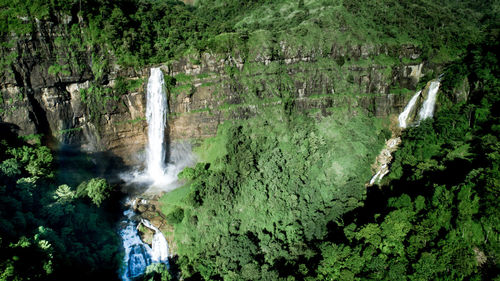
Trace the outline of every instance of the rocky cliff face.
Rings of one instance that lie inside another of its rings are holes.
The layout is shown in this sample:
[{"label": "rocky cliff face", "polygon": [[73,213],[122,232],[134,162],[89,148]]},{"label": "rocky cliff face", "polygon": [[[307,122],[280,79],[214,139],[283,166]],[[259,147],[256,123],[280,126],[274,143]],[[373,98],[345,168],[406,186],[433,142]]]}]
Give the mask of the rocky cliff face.
[{"label": "rocky cliff face", "polygon": [[[403,46],[398,50],[389,50],[383,47],[351,46],[335,48],[328,55],[306,56],[288,55],[285,46],[279,58],[268,56],[257,56],[251,61],[229,56],[223,57],[206,54],[197,59],[184,59],[162,67],[165,73],[176,78],[176,85],[170,91],[170,138],[175,139],[195,138],[212,136],[216,132],[218,124],[226,120],[237,118],[245,118],[255,115],[264,107],[283,106],[286,99],[291,99],[295,108],[304,112],[317,110],[322,115],[328,114],[328,109],[333,107],[347,107],[353,112],[360,110],[379,116],[386,116],[399,113],[409,100],[408,96],[389,92],[392,86],[404,87],[414,89],[419,80],[423,75],[424,63],[390,66],[373,64],[360,66],[357,62],[382,55],[396,55],[402,58],[418,59],[419,55],[418,50],[410,46]],[[278,90],[288,94],[283,96]],[[343,65],[338,64],[340,60],[344,61]],[[346,60],[353,61],[346,64]]]},{"label": "rocky cliff face", "polygon": [[[428,67],[419,61],[419,50],[411,45],[394,48],[372,45],[356,45],[334,46],[330,52],[304,55],[293,52],[283,43],[277,55],[267,50],[257,50],[253,56],[243,58],[238,55],[217,55],[205,53],[197,57],[189,57],[160,66],[166,75],[171,77],[168,87],[169,103],[168,131],[170,140],[206,138],[214,135],[220,122],[237,118],[247,118],[255,115],[265,108],[291,106],[301,111],[327,115],[329,108],[346,107],[354,113],[360,110],[379,116],[386,116],[399,113],[409,99],[408,95],[392,93],[391,87],[413,89]],[[135,154],[143,149],[146,142],[145,97],[145,86],[149,73],[149,67],[139,70],[123,69],[118,66],[109,67],[100,82],[100,87],[114,90],[118,79],[129,81],[142,81],[140,86],[112,98],[104,98],[103,105],[98,119],[92,118],[88,103],[82,100],[82,90],[95,87],[95,76],[91,70],[94,62],[90,53],[78,53],[79,66],[74,65],[75,58],[61,55],[66,51],[58,47],[56,38],[69,36],[61,24],[40,23],[32,35],[17,39],[17,44],[12,51],[18,54],[17,59],[0,84],[0,121],[17,124],[22,134],[44,134],[46,142],[53,145],[64,144],[75,145],[91,151],[108,150],[121,157],[128,163],[133,162]],[[415,63],[391,63],[377,62],[379,57],[390,57]],[[55,65],[65,65],[64,71],[48,71]]]}]

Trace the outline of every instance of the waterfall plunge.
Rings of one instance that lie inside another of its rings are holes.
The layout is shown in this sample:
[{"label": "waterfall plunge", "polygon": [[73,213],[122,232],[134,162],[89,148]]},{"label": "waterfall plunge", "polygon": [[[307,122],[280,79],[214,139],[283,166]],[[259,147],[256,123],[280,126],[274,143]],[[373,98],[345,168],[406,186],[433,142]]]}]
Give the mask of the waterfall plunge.
[{"label": "waterfall plunge", "polygon": [[158,68],[152,68],[147,87],[147,96],[146,117],[148,124],[148,142],[146,147],[145,168],[141,171],[138,167],[133,171],[122,173],[119,176],[129,185],[142,187],[146,186],[150,187],[144,193],[155,193],[167,192],[174,189],[179,186],[176,175],[186,167],[194,164],[197,161],[191,151],[191,145],[188,143],[174,143],[170,148],[170,160],[167,165],[166,156],[167,144],[165,138],[165,133],[167,118],[168,105],[163,75],[162,71]]},{"label": "waterfall plunge", "polygon": [[421,91],[418,91],[411,99],[407,105],[404,110],[399,116],[398,118],[399,122],[399,127],[402,128],[406,128],[407,126],[408,118],[411,112],[417,101],[419,96],[421,93]]},{"label": "waterfall plunge", "polygon": [[154,185],[165,182],[165,146],[165,131],[166,117],[168,108],[163,75],[162,71],[158,68],[152,68],[150,77],[148,81],[147,90],[147,102],[146,117],[148,124],[148,141],[146,167],[146,175],[152,180]]},{"label": "waterfall plunge", "polygon": [[437,95],[438,89],[439,91],[440,82],[438,81],[432,81],[429,87],[427,99],[425,100],[419,113],[419,121],[429,118],[433,117],[433,114]]},{"label": "waterfall plunge", "polygon": [[[144,172],[123,173],[122,177],[127,183],[144,184],[148,184],[152,187],[158,187],[171,189],[176,187],[172,183],[176,182],[178,172],[182,169],[178,166],[186,167],[191,162],[187,161],[181,165],[165,165],[166,156],[165,127],[168,107],[163,75],[162,71],[158,68],[152,68],[147,87],[147,100],[146,117],[148,124],[148,143],[146,149],[146,166]],[[169,250],[167,240],[158,228],[152,225],[148,220],[142,219],[140,223],[151,229],[155,232],[152,243],[152,248],[141,240],[137,230],[138,223],[135,222],[133,209],[129,209],[123,214],[127,217],[123,222],[125,225],[120,232],[123,242],[123,246],[125,250],[124,263],[124,272],[122,276],[122,280],[126,281],[144,274],[147,266],[152,263],[164,263],[168,265]],[[190,156],[190,151],[186,153]],[[131,205],[135,205],[135,200]]]},{"label": "waterfall plunge", "polygon": [[[148,124],[148,141],[146,149],[145,167],[143,171],[138,167],[132,171],[121,173],[120,176],[126,184],[142,190],[143,187],[148,186],[147,190],[141,193],[146,194],[158,194],[172,190],[180,185],[177,176],[185,167],[193,165],[197,160],[191,151],[191,145],[187,143],[174,143],[170,148],[170,161],[166,164],[166,149],[165,132],[168,106],[162,70],[158,68],[152,68],[150,77],[147,86],[147,98],[146,117]],[[123,221],[125,225],[120,232],[125,250],[124,265],[124,272],[121,279],[127,281],[143,274],[149,264],[157,262],[168,264],[169,249],[167,241],[161,231],[147,220],[143,219],[138,222],[131,207],[124,214],[127,218]],[[154,231],[152,248],[140,239],[137,228],[140,223]],[[132,207],[138,202],[136,201],[127,203]]]}]

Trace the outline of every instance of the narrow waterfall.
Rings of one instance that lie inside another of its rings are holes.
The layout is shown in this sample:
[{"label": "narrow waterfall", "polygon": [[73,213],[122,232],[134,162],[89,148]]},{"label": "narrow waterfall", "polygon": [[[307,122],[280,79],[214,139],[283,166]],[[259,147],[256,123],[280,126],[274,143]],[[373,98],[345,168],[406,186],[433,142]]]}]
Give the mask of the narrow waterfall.
[{"label": "narrow waterfall", "polygon": [[[392,160],[392,154],[397,148],[401,140],[399,137],[393,137],[386,141],[385,146],[377,157],[375,164],[377,167],[377,171],[370,181],[366,186],[371,186],[376,183],[381,181],[385,175],[389,173],[389,167]],[[398,115],[399,127],[405,129],[408,125],[409,117],[413,110],[422,91],[419,91],[413,95],[413,96],[402,112]]]},{"label": "narrow waterfall", "polygon": [[163,75],[162,71],[158,68],[152,68],[150,77],[148,81],[147,90],[147,102],[146,117],[148,124],[148,138],[146,166],[146,173],[153,182],[157,182],[164,178],[165,172],[165,157],[166,153],[165,136],[165,129],[167,110],[168,108]]},{"label": "narrow waterfall", "polygon": [[381,169],[379,170],[378,170],[376,174],[372,177],[369,183],[369,186],[373,185],[378,179],[381,173],[382,173],[382,169]]},{"label": "narrow waterfall", "polygon": [[438,81],[432,81],[429,87],[427,95],[428,95],[421,108],[419,114],[419,121],[429,118],[433,117],[433,115],[438,89],[439,91],[440,82]]},{"label": "narrow waterfall", "polygon": [[418,91],[411,99],[404,109],[404,111],[400,114],[398,118],[399,122],[399,127],[402,128],[406,128],[408,124],[408,120],[409,116],[413,109],[422,91]]},{"label": "narrow waterfall", "polygon": [[[374,164],[377,172],[366,185],[371,186],[376,183],[381,181],[385,175],[389,174],[390,165],[393,158],[392,153],[396,151],[401,142],[401,138],[393,135],[393,137],[386,141],[385,147],[381,151]],[[424,91],[424,95],[427,91],[427,97],[418,112],[419,117],[418,121],[433,117],[433,113],[440,84],[439,79],[438,80],[430,82]],[[408,125],[410,118],[417,109],[414,109],[417,103],[419,97],[423,91],[418,91],[410,100],[402,112],[398,117],[399,125],[400,128],[405,129]]]}]

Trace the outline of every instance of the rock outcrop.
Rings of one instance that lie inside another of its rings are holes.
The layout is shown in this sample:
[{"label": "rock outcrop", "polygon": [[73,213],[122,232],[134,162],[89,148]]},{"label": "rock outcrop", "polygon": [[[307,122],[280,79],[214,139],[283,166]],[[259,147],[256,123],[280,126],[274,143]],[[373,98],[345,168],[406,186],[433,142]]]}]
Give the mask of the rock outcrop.
[{"label": "rock outcrop", "polygon": [[[282,41],[278,54],[270,55],[267,49],[253,51],[252,55],[244,58],[238,55],[204,53],[197,57],[188,57],[160,66],[166,75],[171,77],[168,87],[169,103],[168,131],[170,140],[206,138],[215,134],[219,124],[226,120],[252,117],[265,108],[291,106],[304,112],[317,111],[322,115],[327,115],[330,107],[346,107],[354,113],[360,110],[379,116],[386,116],[399,113],[411,97],[391,92],[392,87],[413,89],[426,70],[426,64],[419,61],[419,48],[405,45],[394,49],[383,45],[334,45],[328,54],[321,51],[305,54],[292,50]],[[28,36],[18,38],[17,45],[11,52],[17,52],[18,57],[0,84],[0,121],[19,125],[21,134],[44,134],[46,143],[55,147],[60,144],[73,145],[91,151],[108,150],[130,163],[134,162],[134,156],[144,148],[146,142],[145,99],[145,83],[124,93],[103,98],[96,117],[95,107],[82,97],[82,93],[93,90],[96,86],[113,92],[118,80],[127,81],[139,80],[146,82],[149,74],[149,67],[138,70],[124,68],[111,64],[99,80],[92,71],[92,67],[96,62],[91,53],[82,51],[74,54],[77,58],[63,55],[56,38],[69,36],[66,27],[77,18],[64,18],[58,24],[38,21],[37,30]],[[401,63],[381,64],[375,58],[381,56],[415,62],[406,64]],[[64,71],[54,71],[54,65],[64,65]]]}]

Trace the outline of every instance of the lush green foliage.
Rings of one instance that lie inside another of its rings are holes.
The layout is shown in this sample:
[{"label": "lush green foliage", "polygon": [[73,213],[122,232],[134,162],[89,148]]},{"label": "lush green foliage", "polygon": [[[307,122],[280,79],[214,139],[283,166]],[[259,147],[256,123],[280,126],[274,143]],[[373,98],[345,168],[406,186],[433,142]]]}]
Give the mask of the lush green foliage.
[{"label": "lush green foliage", "polygon": [[145,281],[164,281],[177,280],[172,277],[172,276],[168,269],[167,265],[159,263],[153,263],[146,268],[146,270],[145,274],[141,279]]},{"label": "lush green foliage", "polygon": [[110,196],[111,187],[104,178],[94,178],[87,182],[85,181],[80,184],[77,189],[76,195],[80,197],[86,196],[92,200],[92,202],[98,206],[107,198]]},{"label": "lush green foliage", "polygon": [[[205,162],[181,174],[189,183],[162,200],[168,222],[175,225],[175,236],[180,257],[178,263],[185,277],[212,279],[340,279],[497,279],[499,259],[499,190],[498,101],[499,97],[498,22],[499,6],[498,1],[400,0],[369,1],[277,0],[201,0],[191,7],[177,1],[35,0],[0,1],[1,69],[7,71],[30,54],[17,53],[21,44],[35,38],[38,22],[54,21],[59,36],[50,48],[66,52],[35,51],[37,60],[49,55],[48,75],[60,82],[64,76],[86,71],[93,74],[93,83],[80,93],[93,121],[99,121],[102,114],[114,110],[107,103],[138,87],[137,82],[118,79],[113,88],[103,87],[114,64],[136,67],[165,62],[184,56],[197,63],[202,52],[214,52],[226,57],[242,57],[246,65],[242,71],[228,65],[224,74],[231,79],[237,78],[249,100],[267,91],[273,99],[281,102],[283,112],[221,126],[217,137],[204,143],[200,149]],[[67,279],[69,270],[73,279],[116,278],[120,246],[112,226],[113,218],[99,207],[110,195],[110,186],[102,179],[87,179],[76,188],[55,184],[51,153],[45,146],[22,143],[15,139],[4,138],[0,147],[0,280],[44,279]],[[448,66],[442,88],[448,97],[441,99],[441,109],[434,120],[426,121],[404,133],[404,140],[382,190],[371,189],[366,199],[364,184],[370,177],[369,166],[383,139],[384,133],[367,117],[336,114],[319,121],[296,113],[291,93],[294,86],[287,67],[278,59],[284,54],[302,56],[314,55],[316,72],[342,75],[335,88],[345,94],[357,91],[351,86],[356,78],[346,71],[352,66],[387,66],[385,73],[392,75],[390,66],[402,63],[399,54],[402,44],[422,48],[423,56],[417,59],[446,64],[467,51],[461,60]],[[382,55],[354,62],[348,57],[330,58],[331,52],[337,48],[350,48],[361,43],[368,48],[380,48]],[[453,88],[466,77],[473,88],[468,102],[454,105],[450,102]],[[168,280],[172,277],[163,265],[149,266],[145,279]],[[192,89],[187,76],[168,77],[169,85]],[[266,67],[253,61],[264,57],[275,59]],[[483,45],[468,46],[484,41],[490,35],[494,36]]]},{"label": "lush green foliage", "polygon": [[[0,280],[65,280],[69,278],[77,280],[87,280],[93,276],[114,280],[120,259],[120,244],[114,228],[115,218],[102,209],[98,209],[79,198],[76,190],[67,185],[56,186],[54,178],[53,157],[48,148],[39,144],[29,145],[10,135],[8,129],[3,127],[0,143]],[[97,206],[101,203],[110,188],[103,179],[91,179],[87,185],[87,194]]]},{"label": "lush green foliage", "polygon": [[[218,132],[225,137],[225,153],[212,164],[199,163],[195,168],[185,170],[181,176],[191,182],[184,199],[183,208],[172,209],[167,218],[174,217],[181,267],[185,275],[201,274],[206,280],[221,277],[227,279],[274,279],[283,274],[288,275],[290,269],[300,265],[304,267],[315,255],[317,242],[325,238],[328,232],[328,223],[339,220],[343,214],[361,205],[365,194],[364,184],[370,177],[370,163],[384,140],[383,135],[367,117],[348,117],[336,114],[319,121],[295,113],[288,121],[281,124],[268,122],[284,116],[257,118],[222,127],[227,132]],[[292,271],[300,277],[312,273],[305,270],[300,273]],[[218,145],[213,144],[213,148],[218,150]]]},{"label": "lush green foliage", "polygon": [[[269,31],[276,42],[283,40],[289,46],[295,46],[303,50],[314,49],[316,53],[331,49],[334,44],[350,42],[354,43],[368,40],[373,43],[386,43],[390,45],[405,43],[415,44],[425,49],[425,54],[432,57],[452,56],[469,44],[482,38],[481,22],[488,24],[494,21],[499,8],[495,1],[486,1],[480,4],[470,1],[455,2],[446,0],[434,1],[395,1],[389,0],[380,2],[303,0],[298,1],[266,0],[241,1],[199,0],[194,7],[178,1],[150,1],[62,0],[56,1],[32,0],[28,1],[1,1],[0,6],[0,36],[13,32],[21,35],[31,32],[35,26],[35,19],[57,21],[66,16],[73,16],[66,29],[72,38],[60,38],[59,47],[69,47],[71,60],[80,60],[78,53],[84,53],[88,50],[102,59],[110,59],[109,50],[119,64],[137,66],[152,63],[164,62],[187,53],[197,53],[209,50],[226,53],[236,51],[245,56],[256,48],[260,50],[266,49],[273,41],[259,42],[258,38],[262,31]],[[65,66],[57,62],[50,71],[55,74],[65,71]],[[77,22],[79,16],[84,22]]]},{"label": "lush green foliage", "polygon": [[[178,262],[185,277],[209,279],[282,280],[358,280],[363,279],[386,280],[485,280],[497,278],[500,260],[500,215],[497,197],[500,191],[500,148],[498,144],[499,118],[498,108],[500,97],[498,41],[493,37],[482,45],[472,46],[463,58],[448,67],[440,100],[441,107],[435,117],[405,131],[402,146],[398,151],[384,186],[370,188],[365,201],[364,184],[369,178],[369,166],[383,132],[370,129],[370,121],[359,117],[351,118],[334,115],[320,120],[312,120],[293,112],[247,120],[221,126],[217,136],[202,145],[202,156],[208,156],[209,164],[201,163],[182,172],[180,177],[189,181],[188,185],[162,199],[166,207],[163,211],[171,216],[180,258]],[[473,86],[467,102],[453,103],[453,86],[466,77]]]},{"label": "lush green foliage", "polygon": [[500,258],[500,206],[497,199],[500,192],[500,147],[498,142],[500,117],[498,111],[500,92],[498,38],[494,37],[483,45],[472,47],[464,59],[451,66],[443,84],[452,85],[456,75],[468,78],[473,85],[468,102],[444,106],[436,115],[436,119],[426,121],[404,133],[402,146],[396,153],[389,182],[382,190],[374,189],[369,193],[365,207],[355,211],[348,215],[335,234],[336,239],[322,244],[323,259],[318,268],[318,278],[350,280],[362,278],[393,280],[465,280],[491,280],[498,277]]},{"label": "lush green foliage", "polygon": [[[108,73],[116,70],[115,64],[128,67],[140,67],[145,65],[169,62],[173,59],[188,57],[194,62],[200,61],[202,52],[211,52],[224,56],[240,57],[247,63],[263,57],[278,58],[284,54],[289,55],[323,57],[329,60],[332,53],[344,48],[350,49],[359,44],[371,49],[381,49],[383,54],[355,62],[360,66],[376,64],[389,67],[400,63],[401,44],[416,46],[424,51],[421,59],[430,59],[440,63],[447,62],[463,52],[466,46],[484,37],[483,27],[494,23],[500,6],[494,1],[487,1],[481,4],[470,1],[457,2],[445,0],[433,1],[383,1],[379,2],[310,0],[306,1],[261,0],[241,1],[199,0],[193,7],[178,1],[157,1],[57,0],[4,1],[0,1],[0,37],[2,37],[0,65],[5,74],[11,76],[16,62],[31,56],[34,60],[45,60],[49,63],[48,74],[63,82],[66,76],[87,72],[93,75],[91,86],[80,93],[91,120],[97,125],[101,120],[101,116],[116,109],[116,102],[129,88],[123,80],[118,81],[113,89],[108,88]],[[22,43],[36,37],[38,25],[49,21],[55,23],[53,32],[59,35],[50,42],[43,42],[52,46],[34,51],[23,50]],[[339,91],[345,91],[344,80],[353,85],[354,77],[345,75],[338,84]],[[352,63],[351,58],[342,56],[335,59],[339,66]]]}]

